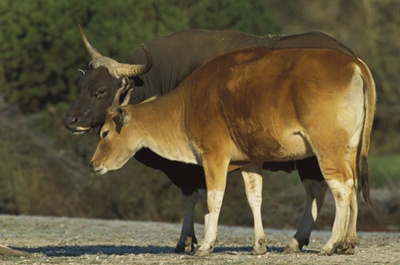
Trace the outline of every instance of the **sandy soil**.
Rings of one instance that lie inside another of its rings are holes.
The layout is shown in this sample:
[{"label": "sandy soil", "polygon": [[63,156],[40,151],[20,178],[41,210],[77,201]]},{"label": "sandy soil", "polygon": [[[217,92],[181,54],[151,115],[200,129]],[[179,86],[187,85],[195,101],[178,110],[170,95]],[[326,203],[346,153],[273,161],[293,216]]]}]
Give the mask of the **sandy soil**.
[{"label": "sandy soil", "polygon": [[[319,256],[318,251],[328,239],[330,231],[314,231],[309,246],[300,254],[283,254],[282,251],[290,237],[294,235],[294,230],[280,230],[266,229],[270,250],[267,254],[260,256],[254,256],[250,255],[253,233],[252,228],[219,226],[219,241],[214,253],[205,258],[197,258],[187,254],[178,254],[172,253],[179,236],[180,224],[88,219],[0,215],[0,244],[31,253],[30,257],[16,256],[18,257],[0,256],[0,264],[199,264],[203,265],[214,264],[360,264],[400,264],[400,233],[358,232],[358,246],[356,254],[351,256],[342,255],[324,256]],[[196,229],[199,239],[203,236],[203,225],[196,225]]]}]

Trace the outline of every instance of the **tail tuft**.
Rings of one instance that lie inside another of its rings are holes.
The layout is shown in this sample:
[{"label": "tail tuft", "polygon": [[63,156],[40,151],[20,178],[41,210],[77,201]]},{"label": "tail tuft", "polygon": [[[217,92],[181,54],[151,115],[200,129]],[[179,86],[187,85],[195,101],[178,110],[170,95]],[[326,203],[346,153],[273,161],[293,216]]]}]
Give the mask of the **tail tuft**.
[{"label": "tail tuft", "polygon": [[362,155],[361,158],[361,174],[360,185],[359,189],[361,189],[365,202],[373,207],[374,207],[373,203],[370,197],[370,189],[368,173],[369,173],[369,166],[367,158],[367,156]]}]

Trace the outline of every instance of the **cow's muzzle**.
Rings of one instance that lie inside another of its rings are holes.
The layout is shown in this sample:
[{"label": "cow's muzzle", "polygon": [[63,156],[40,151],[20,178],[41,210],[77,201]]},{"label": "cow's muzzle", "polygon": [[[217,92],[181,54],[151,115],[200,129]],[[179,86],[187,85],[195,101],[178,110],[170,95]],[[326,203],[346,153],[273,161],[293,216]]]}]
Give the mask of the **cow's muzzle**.
[{"label": "cow's muzzle", "polygon": [[107,173],[108,170],[104,166],[100,165],[96,166],[94,162],[92,160],[89,164],[89,168],[93,173],[101,175]]}]

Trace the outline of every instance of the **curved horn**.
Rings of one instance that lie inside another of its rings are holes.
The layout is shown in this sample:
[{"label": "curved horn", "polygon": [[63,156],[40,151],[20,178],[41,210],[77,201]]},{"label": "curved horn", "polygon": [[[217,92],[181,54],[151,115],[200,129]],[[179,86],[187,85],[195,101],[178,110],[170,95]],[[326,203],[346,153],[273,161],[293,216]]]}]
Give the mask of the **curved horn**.
[{"label": "curved horn", "polygon": [[151,69],[152,65],[152,57],[148,49],[147,49],[143,43],[142,45],[146,58],[146,64],[128,64],[120,63],[108,57],[102,55],[91,45],[79,24],[78,26],[79,31],[84,44],[88,52],[92,59],[91,64],[93,68],[97,68],[103,66],[107,68],[111,76],[117,79],[124,77],[134,77],[143,74],[147,72]]},{"label": "curved horn", "polygon": [[153,60],[152,62],[152,57],[150,52],[144,44],[142,44],[142,46],[144,53],[146,57],[146,63],[141,65],[127,64],[118,63],[118,66],[115,67],[115,71],[116,75],[120,77],[124,76],[129,77],[133,77],[138,76],[147,72],[152,68]]},{"label": "curved horn", "polygon": [[97,58],[102,57],[102,55],[91,45],[82,29],[80,25],[78,25],[79,32],[83,42],[88,52],[92,59],[93,60]]}]

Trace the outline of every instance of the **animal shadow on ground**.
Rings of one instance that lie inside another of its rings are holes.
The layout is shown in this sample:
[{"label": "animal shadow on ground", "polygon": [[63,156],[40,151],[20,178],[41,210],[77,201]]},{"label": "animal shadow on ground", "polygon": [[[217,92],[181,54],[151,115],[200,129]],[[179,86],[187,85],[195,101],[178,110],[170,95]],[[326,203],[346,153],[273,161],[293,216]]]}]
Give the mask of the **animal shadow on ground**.
[{"label": "animal shadow on ground", "polygon": [[[35,253],[42,254],[49,257],[76,257],[84,255],[96,255],[100,254],[107,255],[150,254],[174,254],[174,248],[167,246],[129,246],[123,245],[119,246],[113,245],[94,245],[92,246],[48,246],[32,248],[13,248],[19,250],[34,254]],[[213,253],[228,253],[226,254],[235,253],[250,253],[252,248],[250,247],[216,247]],[[282,247],[268,247],[268,252],[282,253],[285,249]],[[318,253],[317,251],[307,250],[303,250],[302,253]]]}]

